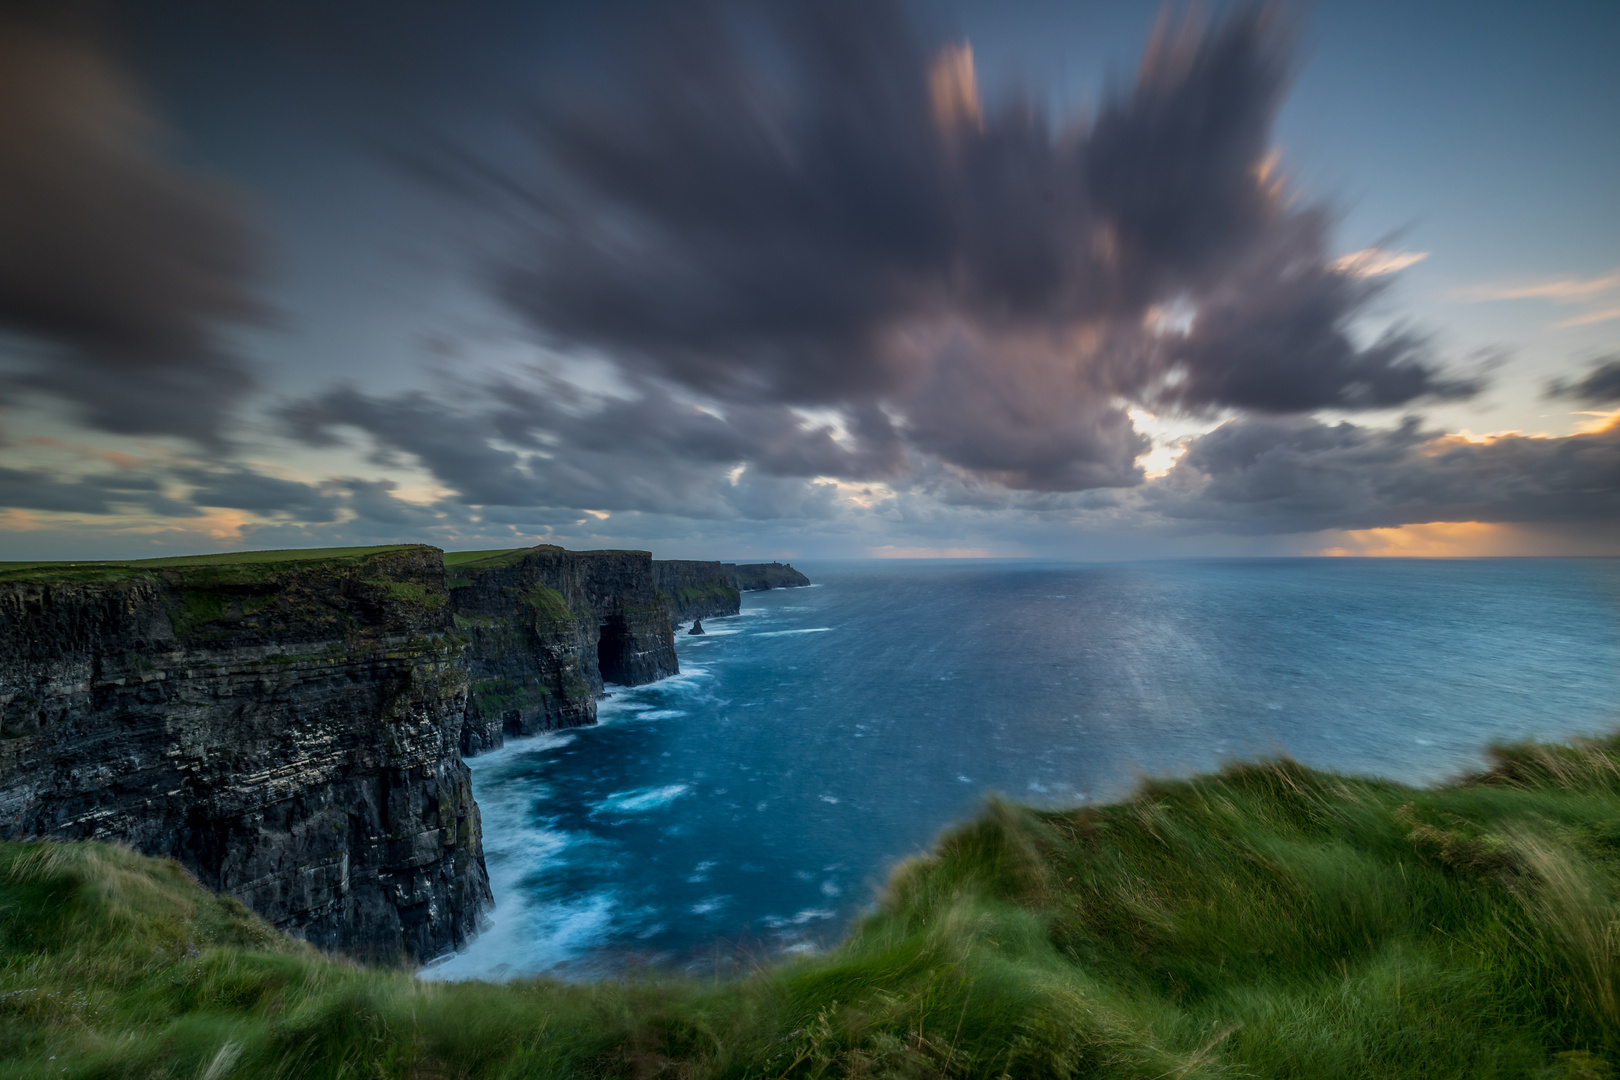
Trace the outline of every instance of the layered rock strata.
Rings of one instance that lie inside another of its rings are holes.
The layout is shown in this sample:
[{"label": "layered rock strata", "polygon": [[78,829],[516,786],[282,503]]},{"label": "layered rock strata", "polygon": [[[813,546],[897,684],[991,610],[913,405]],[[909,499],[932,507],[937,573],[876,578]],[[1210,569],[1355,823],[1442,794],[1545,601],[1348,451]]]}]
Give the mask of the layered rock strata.
[{"label": "layered rock strata", "polygon": [[727,565],[730,569],[730,579],[732,584],[741,591],[761,591],[776,588],[804,587],[812,584],[806,576],[788,564],[777,562],[770,563]]},{"label": "layered rock strata", "polygon": [[807,577],[787,564],[777,562],[757,564],[737,564],[714,561],[679,560],[654,560],[652,564],[658,590],[664,595],[673,623],[678,624],[709,618],[739,615],[741,592],[806,586],[812,584]]},{"label": "layered rock strata", "polygon": [[635,551],[569,551],[549,545],[453,563],[449,571],[451,606],[455,627],[469,638],[470,696],[460,744],[469,755],[500,746],[506,737],[595,723],[596,701],[606,682],[638,686],[679,672],[667,599],[658,589],[650,553]]},{"label": "layered rock strata", "polygon": [[464,943],[491,901],[469,772],[458,753],[468,691],[463,639],[454,632],[440,551],[425,546],[310,557],[305,553],[256,553],[237,563],[221,558],[0,570],[0,837],[110,840],[178,859],[214,890],[237,897],[270,921],[321,946],[366,958],[424,960]]},{"label": "layered rock strata", "polygon": [[673,622],[680,624],[702,619],[735,615],[740,612],[740,593],[732,579],[732,565],[714,561],[678,560],[654,560],[652,564],[656,587],[664,596]]}]

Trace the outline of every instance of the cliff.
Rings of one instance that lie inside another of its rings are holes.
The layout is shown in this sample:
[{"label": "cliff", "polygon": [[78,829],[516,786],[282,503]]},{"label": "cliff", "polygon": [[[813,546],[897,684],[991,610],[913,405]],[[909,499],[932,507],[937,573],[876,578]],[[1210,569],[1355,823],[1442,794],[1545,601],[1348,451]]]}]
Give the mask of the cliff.
[{"label": "cliff", "polygon": [[113,840],[182,861],[208,888],[236,897],[274,924],[320,946],[383,959],[433,957],[466,941],[491,900],[468,770],[457,754],[468,691],[461,638],[454,634],[440,551],[415,546],[157,560],[132,563],[0,567],[0,837]]},{"label": "cliff", "polygon": [[673,623],[736,615],[740,613],[740,592],[807,586],[811,583],[807,577],[789,565],[777,562],[760,564],[736,564],[713,561],[679,560],[655,560],[652,564],[658,591],[665,597]]},{"label": "cliff", "polygon": [[788,564],[777,562],[753,564],[728,564],[731,583],[741,591],[759,591],[777,588],[806,587],[812,583],[806,576]]},{"label": "cliff", "polygon": [[550,545],[504,552],[447,555],[452,616],[457,629],[469,638],[470,695],[460,742],[464,752],[475,753],[502,745],[506,735],[523,735],[595,722],[596,700],[606,682],[635,686],[678,673],[669,606],[657,587],[651,554],[637,551],[568,551]]},{"label": "cliff", "polygon": [[714,561],[678,560],[654,560],[652,564],[656,588],[664,595],[673,623],[683,623],[695,620],[736,615],[740,610],[740,592],[731,578],[732,565]]}]

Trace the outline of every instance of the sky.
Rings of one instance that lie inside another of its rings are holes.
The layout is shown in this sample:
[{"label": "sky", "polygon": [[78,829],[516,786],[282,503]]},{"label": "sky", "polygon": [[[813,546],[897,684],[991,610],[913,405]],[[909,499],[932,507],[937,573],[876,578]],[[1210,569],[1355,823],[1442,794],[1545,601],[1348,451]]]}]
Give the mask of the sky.
[{"label": "sky", "polygon": [[700,558],[1023,557],[1066,559],[1271,555],[1620,555],[1620,140],[1614,129],[1620,6],[1602,3],[1341,2],[1287,5],[835,0],[594,4],[140,0],[99,4],[0,2],[0,560],[123,558],[220,550],[414,542],[459,549],[550,543]]}]

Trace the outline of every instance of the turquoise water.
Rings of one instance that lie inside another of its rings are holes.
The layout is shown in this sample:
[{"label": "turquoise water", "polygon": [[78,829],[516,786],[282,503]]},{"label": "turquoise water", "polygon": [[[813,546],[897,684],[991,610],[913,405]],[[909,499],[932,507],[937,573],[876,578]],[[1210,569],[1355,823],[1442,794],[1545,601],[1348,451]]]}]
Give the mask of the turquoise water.
[{"label": "turquoise water", "polygon": [[944,827],[971,814],[989,790],[1031,802],[1064,804],[1119,797],[1142,775],[1186,774],[1234,758],[1286,752],[1310,764],[1422,783],[1475,767],[1490,740],[1603,732],[1620,723],[1620,560],[1259,560],[1095,565],[962,562],[803,564],[816,587],[745,595],[742,616],[706,622],[707,637],[678,637],[682,675],[647,687],[611,690],[598,727],[520,741],[471,762],[497,907],[488,930],[466,951],[431,969],[437,977],[592,976],[647,964],[705,970],[833,943],[899,859],[925,849]]}]

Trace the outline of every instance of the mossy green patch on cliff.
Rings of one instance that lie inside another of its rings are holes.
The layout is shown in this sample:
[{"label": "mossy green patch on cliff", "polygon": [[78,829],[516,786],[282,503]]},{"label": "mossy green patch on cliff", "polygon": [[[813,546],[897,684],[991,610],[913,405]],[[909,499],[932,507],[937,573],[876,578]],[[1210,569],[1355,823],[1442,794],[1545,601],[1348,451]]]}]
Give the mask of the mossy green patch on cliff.
[{"label": "mossy green patch on cliff", "polygon": [[537,583],[524,590],[520,595],[521,602],[533,610],[542,620],[554,622],[571,621],[575,616],[560,593],[543,584]]},{"label": "mossy green patch on cliff", "polygon": [[1042,811],[999,802],[896,871],[875,909],[830,953],[756,968],[743,979],[432,984],[320,958],[198,889],[173,865],[94,845],[0,845],[0,1076],[462,1077],[907,1078],[1411,1078],[1612,1078],[1620,1056],[1620,738],[1571,746],[1524,745],[1497,750],[1490,773],[1430,790],[1337,775],[1282,761],[1236,766],[1185,781],[1153,781],[1117,805]]},{"label": "mossy green patch on cliff", "polygon": [[442,607],[449,599],[445,591],[436,587],[413,581],[404,581],[388,579],[368,579],[367,584],[386,590],[397,601],[432,610]]},{"label": "mossy green patch on cliff", "polygon": [[500,718],[510,711],[525,711],[542,707],[555,696],[551,688],[537,681],[522,683],[507,677],[477,678],[469,684],[469,699],[476,707],[478,715],[487,718]]},{"label": "mossy green patch on cliff", "polygon": [[677,587],[673,596],[666,599],[674,606],[685,608],[697,606],[701,601],[724,606],[735,606],[740,604],[740,592],[734,587],[724,582],[713,581],[697,586]]},{"label": "mossy green patch on cliff", "polygon": [[235,599],[227,594],[203,589],[183,589],[180,594],[179,608],[170,616],[177,638],[187,640],[196,636],[206,624],[222,620],[230,611]]}]

